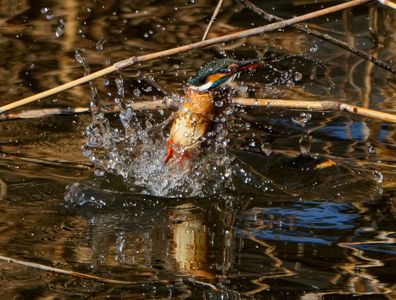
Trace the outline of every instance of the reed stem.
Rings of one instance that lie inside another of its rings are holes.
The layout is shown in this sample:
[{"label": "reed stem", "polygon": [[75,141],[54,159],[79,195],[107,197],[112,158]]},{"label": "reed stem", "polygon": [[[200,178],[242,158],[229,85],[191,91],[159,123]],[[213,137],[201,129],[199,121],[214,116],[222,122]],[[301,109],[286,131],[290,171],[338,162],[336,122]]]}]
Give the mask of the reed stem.
[{"label": "reed stem", "polygon": [[303,109],[307,110],[318,111],[340,111],[371,118],[383,121],[392,123],[396,123],[396,115],[375,110],[365,108],[340,102],[336,101],[309,101],[291,100],[265,99],[237,98],[233,100],[234,103],[245,106],[253,106],[273,108]]},{"label": "reed stem", "polygon": [[[314,111],[340,111],[392,123],[396,123],[396,115],[365,108],[336,101],[309,101],[282,99],[264,99],[242,98],[234,98],[232,103],[244,106],[253,106],[271,108],[276,108],[299,109]],[[23,111],[15,113],[7,113],[0,116],[0,121],[3,121],[15,119],[24,119],[37,118],[55,115],[67,115],[89,113],[90,109],[87,107],[77,107],[75,108],[64,108],[36,109]],[[160,100],[156,101],[144,101],[133,103],[131,107],[135,110],[157,110],[175,107],[175,104],[170,101],[165,102]],[[119,108],[116,106],[104,107],[102,112],[109,113],[114,113],[119,112]]]},{"label": "reed stem", "polygon": [[372,1],[370,0],[352,0],[347,2],[309,13],[289,19],[266,25],[214,38],[207,40],[186,45],[137,57],[135,56],[125,59],[116,63],[111,66],[57,87],[45,91],[0,107],[0,114],[10,110],[58,93],[100,77],[120,70],[140,62],[167,57],[180,53],[221,43],[261,34],[265,32],[273,31],[317,17],[332,13],[359,5]]}]

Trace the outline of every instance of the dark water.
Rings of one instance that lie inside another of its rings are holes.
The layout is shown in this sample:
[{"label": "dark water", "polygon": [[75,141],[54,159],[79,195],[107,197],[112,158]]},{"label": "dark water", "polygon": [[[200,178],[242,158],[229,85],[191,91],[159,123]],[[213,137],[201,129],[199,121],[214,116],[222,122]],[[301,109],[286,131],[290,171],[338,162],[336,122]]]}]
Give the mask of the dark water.
[{"label": "dark water", "polygon": [[[189,299],[392,299],[396,297],[396,265],[395,128],[392,124],[341,113],[320,113],[257,108],[238,108],[227,121],[227,133],[218,143],[227,147],[211,147],[197,159],[194,176],[169,174],[158,166],[165,154],[165,139],[168,129],[148,130],[168,118],[170,110],[139,114],[130,119],[131,133],[118,121],[119,115],[108,115],[99,122],[121,130],[124,140],[98,148],[89,155],[84,136],[93,132],[91,115],[54,116],[25,120],[9,120],[0,122],[0,255],[45,265],[129,282],[110,283],[53,273],[5,262],[0,263],[1,299],[77,299],[94,298],[161,299],[166,298]],[[92,1],[66,0],[62,1],[2,1],[0,8],[0,103],[4,104],[77,78],[85,72],[75,59],[77,49],[93,71],[130,56],[149,53],[200,40],[216,3],[207,1]],[[148,62],[95,81],[101,104],[108,104],[120,97],[120,79],[126,98],[139,101],[181,96],[183,84],[205,62],[226,56],[247,59],[264,50],[286,58],[270,68],[241,76],[237,81],[242,87],[240,93],[249,96],[292,99],[335,100],[391,112],[395,110],[396,84],[394,76],[337,47],[292,30],[288,30]],[[396,13],[382,6],[371,4],[315,20],[322,30],[347,41],[384,60],[395,61],[396,37]],[[211,37],[265,23],[232,1],[226,1],[211,32]],[[87,84],[27,106],[33,108],[89,106],[91,90]],[[319,9],[313,1],[278,1],[262,6],[285,17]],[[83,152],[92,159],[101,158],[95,169]],[[112,169],[108,162],[121,157]],[[140,144],[130,141],[139,136]]]}]

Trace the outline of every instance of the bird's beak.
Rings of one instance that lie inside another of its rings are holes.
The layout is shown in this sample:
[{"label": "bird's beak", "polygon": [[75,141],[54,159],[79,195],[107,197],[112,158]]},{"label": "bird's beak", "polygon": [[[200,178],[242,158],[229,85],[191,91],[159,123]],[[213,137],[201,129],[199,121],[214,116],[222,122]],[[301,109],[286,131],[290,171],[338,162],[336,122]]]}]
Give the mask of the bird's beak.
[{"label": "bird's beak", "polygon": [[231,72],[234,73],[238,73],[246,70],[250,70],[255,69],[263,64],[260,60],[256,59],[252,59],[254,60],[250,60],[240,61],[236,63],[237,67],[236,66],[235,72]]}]

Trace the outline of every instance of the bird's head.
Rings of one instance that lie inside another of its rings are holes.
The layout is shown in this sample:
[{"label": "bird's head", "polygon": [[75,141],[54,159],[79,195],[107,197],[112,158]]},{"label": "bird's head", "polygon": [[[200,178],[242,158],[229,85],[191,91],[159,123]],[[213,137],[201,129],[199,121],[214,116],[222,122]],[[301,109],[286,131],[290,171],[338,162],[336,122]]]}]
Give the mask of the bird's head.
[{"label": "bird's head", "polygon": [[258,59],[252,60],[239,61],[231,59],[219,59],[207,63],[201,67],[196,76],[189,79],[188,84],[195,90],[202,92],[209,91],[221,86],[230,80],[231,80],[242,71],[254,69],[258,67],[260,63]]}]

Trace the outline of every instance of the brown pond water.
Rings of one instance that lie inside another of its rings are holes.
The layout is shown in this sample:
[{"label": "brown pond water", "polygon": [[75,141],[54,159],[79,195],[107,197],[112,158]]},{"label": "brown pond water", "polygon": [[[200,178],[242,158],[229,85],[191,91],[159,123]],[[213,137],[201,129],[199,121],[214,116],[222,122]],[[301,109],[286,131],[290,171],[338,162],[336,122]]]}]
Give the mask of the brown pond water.
[{"label": "brown pond water", "polygon": [[[0,299],[119,299],[241,299],[396,299],[396,210],[395,125],[340,113],[321,113],[272,109],[235,108],[225,121],[219,122],[218,137],[195,161],[196,167],[192,174],[170,172],[162,165],[168,128],[160,128],[172,110],[132,113],[124,103],[120,114],[57,116],[0,122],[0,255],[117,280],[131,281],[127,284],[108,283],[53,273],[5,262],[0,263]],[[216,3],[202,0],[176,1],[71,0],[57,1],[1,1],[0,10],[0,105],[81,77],[85,70],[77,61],[84,59],[92,71],[130,56],[149,53],[200,40]],[[277,64],[239,77],[240,94],[261,97],[340,101],[391,112],[395,112],[396,80],[391,74],[341,49],[293,30],[287,30],[149,62],[95,81],[100,104],[170,98],[177,99],[186,81],[205,62],[221,57],[252,58],[263,50],[284,56]],[[372,4],[313,20],[320,29],[387,61],[396,61],[396,12],[379,5]],[[265,23],[236,3],[226,0],[209,36],[211,37]],[[88,84],[32,104],[26,108],[89,106],[92,92]],[[264,8],[286,18],[322,7],[312,1],[267,1]],[[337,1],[321,1],[326,6]]]}]

